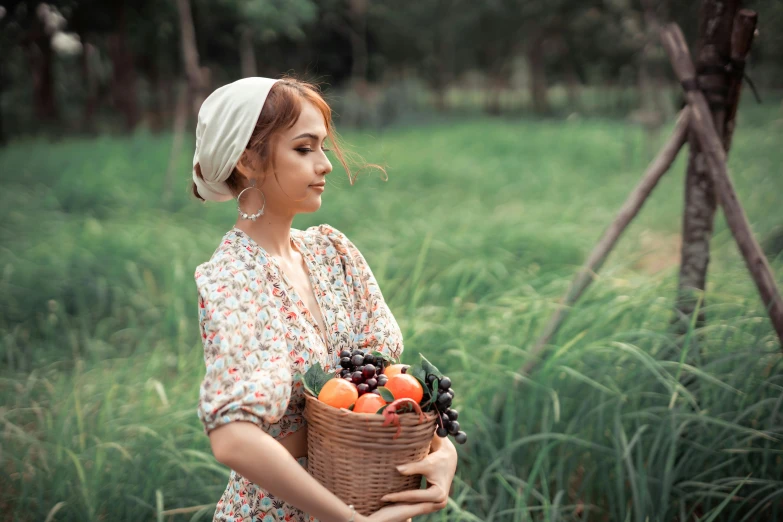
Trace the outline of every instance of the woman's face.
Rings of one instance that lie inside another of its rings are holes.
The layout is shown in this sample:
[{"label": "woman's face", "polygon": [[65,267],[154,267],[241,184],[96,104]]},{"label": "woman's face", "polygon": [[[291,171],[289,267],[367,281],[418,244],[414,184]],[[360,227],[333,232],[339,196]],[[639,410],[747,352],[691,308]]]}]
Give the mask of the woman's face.
[{"label": "woman's face", "polygon": [[324,143],[327,136],[323,115],[315,106],[308,102],[304,102],[299,118],[294,125],[277,136],[273,151],[273,164],[263,177],[260,187],[266,198],[266,208],[272,213],[284,216],[291,216],[301,213],[315,212],[320,208],[322,194],[325,188],[325,176],[332,171],[332,166],[324,151]]}]

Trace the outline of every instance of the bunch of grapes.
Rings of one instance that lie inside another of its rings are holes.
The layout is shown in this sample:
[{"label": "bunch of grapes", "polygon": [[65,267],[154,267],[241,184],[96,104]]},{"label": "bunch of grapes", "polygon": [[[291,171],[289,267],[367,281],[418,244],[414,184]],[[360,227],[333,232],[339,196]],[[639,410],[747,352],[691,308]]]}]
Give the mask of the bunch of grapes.
[{"label": "bunch of grapes", "polygon": [[464,444],[467,440],[467,434],[460,430],[460,426],[458,420],[459,414],[457,410],[451,407],[454,395],[454,392],[451,387],[451,380],[445,376],[441,378],[434,374],[427,374],[426,381],[430,387],[437,379],[438,385],[436,395],[433,399],[434,408],[438,414],[438,421],[437,435],[444,438],[451,434],[457,444]]},{"label": "bunch of grapes", "polygon": [[383,386],[387,383],[388,378],[382,374],[385,365],[385,361],[381,357],[377,357],[370,353],[366,353],[360,350],[343,350],[340,354],[340,363],[341,369],[339,374],[341,378],[348,380],[356,385],[360,396],[366,393],[373,393],[380,394],[377,388]]}]

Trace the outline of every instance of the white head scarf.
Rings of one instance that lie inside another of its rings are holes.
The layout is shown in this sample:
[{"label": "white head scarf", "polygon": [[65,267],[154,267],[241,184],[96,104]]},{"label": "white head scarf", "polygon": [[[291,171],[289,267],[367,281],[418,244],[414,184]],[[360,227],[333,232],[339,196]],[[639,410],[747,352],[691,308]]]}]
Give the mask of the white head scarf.
[{"label": "white head scarf", "polygon": [[[232,172],[247,146],[272,86],[279,80],[260,77],[251,77],[238,80],[219,88],[209,95],[200,107],[196,132],[196,146],[194,155],[192,176],[199,194],[204,200],[219,201],[227,201],[234,197],[225,182]],[[198,162],[204,180],[195,173],[195,166]]]}]

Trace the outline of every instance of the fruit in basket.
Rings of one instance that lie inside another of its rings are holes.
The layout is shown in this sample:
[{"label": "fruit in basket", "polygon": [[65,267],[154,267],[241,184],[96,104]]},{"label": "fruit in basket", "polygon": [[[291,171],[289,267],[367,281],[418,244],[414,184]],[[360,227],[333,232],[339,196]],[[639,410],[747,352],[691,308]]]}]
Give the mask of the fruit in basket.
[{"label": "fruit in basket", "polygon": [[401,399],[405,398],[414,400],[418,405],[421,401],[424,395],[423,387],[417,379],[411,375],[405,374],[399,374],[390,378],[384,387],[391,392],[395,399]]},{"label": "fruit in basket", "polygon": [[389,380],[394,376],[401,374],[405,374],[410,365],[398,364],[393,364],[384,369],[383,373]]},{"label": "fruit in basket", "polygon": [[371,393],[366,393],[357,400],[353,410],[352,411],[356,413],[369,413],[373,414],[386,405],[386,401],[379,395]]},{"label": "fruit in basket", "polygon": [[326,404],[338,408],[348,408],[356,402],[358,398],[358,390],[356,386],[344,379],[334,378],[329,380],[323,385],[317,398]]}]

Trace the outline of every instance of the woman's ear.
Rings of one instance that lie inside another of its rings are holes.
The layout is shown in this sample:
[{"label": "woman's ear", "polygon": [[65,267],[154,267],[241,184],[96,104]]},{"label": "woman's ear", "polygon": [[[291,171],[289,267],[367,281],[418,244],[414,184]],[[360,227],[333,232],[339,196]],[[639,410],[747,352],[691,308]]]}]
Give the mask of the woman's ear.
[{"label": "woman's ear", "polygon": [[245,178],[245,181],[252,179],[258,175],[259,166],[260,166],[257,160],[257,155],[251,149],[246,149],[240,157],[237,163],[236,168],[240,175]]}]

